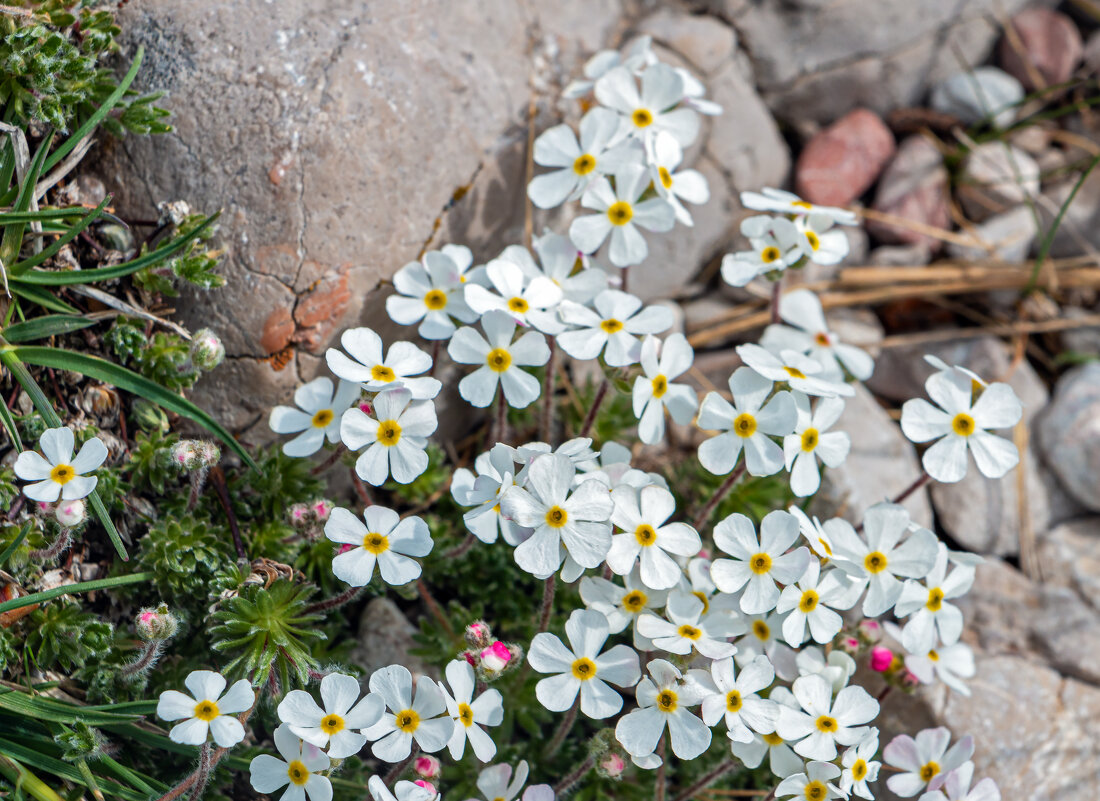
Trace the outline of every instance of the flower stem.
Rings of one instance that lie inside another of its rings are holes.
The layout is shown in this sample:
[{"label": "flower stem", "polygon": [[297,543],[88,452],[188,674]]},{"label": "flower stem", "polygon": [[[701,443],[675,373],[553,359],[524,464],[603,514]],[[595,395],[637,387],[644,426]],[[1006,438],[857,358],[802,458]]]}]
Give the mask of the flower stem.
[{"label": "flower stem", "polygon": [[51,545],[43,549],[37,549],[29,551],[29,557],[35,560],[52,561],[69,548],[71,541],[70,529],[64,527]]},{"label": "flower stem", "polygon": [[[159,798],[157,801],[173,801],[181,796],[197,783],[202,766],[200,762],[200,767],[189,776]],[[207,767],[207,776],[230,749],[218,747],[213,753],[209,760]],[[249,709],[237,716],[242,725],[246,724],[256,707],[255,702]]]},{"label": "flower stem", "polygon": [[656,801],[665,801],[666,789],[666,779],[667,761],[665,758],[665,747],[666,733],[662,733],[656,748],[656,754],[661,759],[661,763],[658,767],[656,775],[654,797]]},{"label": "flower stem", "polygon": [[743,462],[733,470],[696,517],[693,524],[697,530],[702,528],[709,520],[714,511],[721,501],[730,491],[745,471],[747,465]]},{"label": "flower stem", "polygon": [[445,631],[452,640],[458,640],[457,635],[439,604],[433,596],[423,578],[417,579],[417,590],[420,596],[432,615]]},{"label": "flower stem", "polygon": [[472,533],[468,533],[465,539],[453,548],[443,554],[443,560],[450,560],[461,557],[471,549],[475,545],[478,540]]},{"label": "flower stem", "polygon": [[440,353],[441,345],[441,340],[432,340],[431,352],[430,356],[431,360],[431,366],[428,372],[427,376],[434,376],[437,361]]},{"label": "flower stem", "polygon": [[549,760],[555,755],[563,743],[567,735],[576,719],[579,706],[580,698],[579,693],[574,702],[561,721],[549,743],[543,753],[544,759]]},{"label": "flower stem", "polygon": [[160,655],[163,645],[163,641],[159,640],[154,640],[144,643],[142,653],[133,661],[119,669],[119,673],[124,677],[135,677],[140,675],[154,666]]},{"label": "flower stem", "polygon": [[597,414],[607,394],[610,387],[610,380],[605,376],[602,381],[599,387],[583,423],[579,437],[587,437],[595,422]]},{"label": "flower stem", "polygon": [[592,767],[594,763],[594,759],[592,755],[588,755],[576,768],[559,782],[553,789],[555,795],[558,799],[570,791],[573,787]]},{"label": "flower stem", "polygon": [[353,486],[356,492],[364,506],[369,506],[373,504],[368,490],[363,482],[359,477],[354,467],[350,467],[349,470]]},{"label": "flower stem", "polygon": [[544,632],[548,629],[550,617],[551,617],[556,589],[556,575],[554,573],[545,580],[543,598],[539,618],[539,633]]},{"label": "flower stem", "polygon": [[195,801],[200,798],[208,782],[211,769],[211,747],[209,742],[204,743],[200,752],[199,763],[196,780],[190,797]]},{"label": "flower stem", "polygon": [[223,471],[219,466],[215,466],[210,469],[211,482],[221,505],[226,515],[233,538],[239,560],[247,562],[248,558],[244,548],[237,520],[231,504]]},{"label": "flower stem", "polygon": [[311,475],[317,475],[326,471],[336,463],[343,455],[347,450],[346,446],[338,442],[333,452],[324,462],[312,469]]},{"label": "flower stem", "polygon": [[409,755],[403,760],[395,765],[386,775],[383,782],[389,787],[399,777],[412,761],[415,757],[419,750],[419,745],[414,741],[412,744]]},{"label": "flower stem", "polygon": [[546,364],[546,373],[544,381],[542,413],[540,423],[540,436],[542,441],[552,444],[551,440],[553,427],[554,397],[556,382],[556,359],[557,351],[555,338],[548,336],[549,358]]},{"label": "flower stem", "polygon": [[305,610],[305,614],[311,614],[321,612],[326,612],[344,605],[350,602],[363,592],[364,587],[360,586],[349,586],[347,589],[336,595],[309,605]]},{"label": "flower stem", "polygon": [[[931,477],[927,472],[922,470],[921,475],[892,500],[891,503],[900,504],[909,497],[924,486],[931,481]],[[864,525],[863,520],[854,528],[858,532],[862,532]]]},{"label": "flower stem", "polygon": [[778,279],[773,282],[770,306],[770,321],[774,324],[780,323],[781,319],[779,313],[779,304],[782,291],[782,275]]},{"label": "flower stem", "polygon": [[496,411],[496,419],[494,429],[494,435],[496,443],[502,443],[507,441],[507,404],[503,390],[503,386],[498,386],[498,393],[496,401],[497,406]]},{"label": "flower stem", "polygon": [[738,764],[735,760],[727,760],[705,774],[691,786],[681,792],[673,798],[673,801],[688,801],[696,796],[703,790],[710,786],[722,776],[736,768]]}]

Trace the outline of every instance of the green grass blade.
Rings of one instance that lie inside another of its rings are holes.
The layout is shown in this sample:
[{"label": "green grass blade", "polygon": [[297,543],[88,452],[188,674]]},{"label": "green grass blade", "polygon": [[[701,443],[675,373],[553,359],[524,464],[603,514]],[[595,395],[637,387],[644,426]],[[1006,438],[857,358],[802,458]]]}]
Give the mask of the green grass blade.
[{"label": "green grass blade", "polygon": [[91,726],[132,722],[136,716],[109,712],[67,703],[41,695],[32,695],[23,691],[10,690],[0,693],[0,709],[33,721],[47,721],[69,725],[81,722]]},{"label": "green grass blade", "polygon": [[[52,133],[42,141],[20,186],[14,202],[13,210],[19,212],[26,212],[29,208],[33,198],[38,179],[43,171],[43,164],[53,139]],[[0,262],[7,264],[14,262],[18,257],[22,244],[26,223],[9,226],[5,230],[0,245]]]},{"label": "green grass blade", "polygon": [[46,315],[21,323],[17,323],[9,326],[2,331],[4,339],[11,343],[23,343],[47,338],[51,336],[67,334],[93,325],[98,321],[81,316],[69,315]]},{"label": "green grass blade", "polygon": [[[0,613],[51,600],[62,595],[79,593],[122,586],[150,581],[154,578],[154,574],[150,572],[138,573],[66,585],[41,592],[31,594],[0,603]],[[8,696],[0,695],[0,700]]]},{"label": "green grass blade", "polygon": [[[0,738],[0,754],[26,765],[51,774],[81,786],[87,786],[84,778],[76,767],[59,759],[48,756],[35,749],[19,743]],[[115,781],[102,780],[102,788],[105,794],[109,794],[126,801],[147,801],[148,796],[120,785]]]},{"label": "green grass blade", "polygon": [[[89,208],[82,206],[71,206],[64,208],[47,208],[36,211],[18,212],[0,212],[0,226],[6,226],[18,223],[61,221],[83,216],[88,213]],[[109,212],[104,211],[101,216],[124,225],[122,220]]]},{"label": "green grass blade", "polygon": [[[20,451],[24,450],[13,416],[5,403],[0,399],[0,423],[15,447]],[[0,559],[0,566],[4,561]]]},{"label": "green grass blade", "polygon": [[49,310],[66,314],[79,315],[81,311],[58,298],[50,292],[28,284],[22,284],[18,281],[10,280],[10,287],[11,293]]},{"label": "green grass blade", "polygon": [[0,753],[0,775],[4,776],[14,787],[18,788],[38,801],[66,801],[62,797],[19,762],[4,754]]},{"label": "green grass blade", "polygon": [[108,194],[99,205],[80,220],[67,229],[65,233],[50,245],[38,253],[9,267],[9,276],[16,276],[43,263],[48,259],[55,255],[65,246],[91,225],[100,215],[110,201],[112,196]]},{"label": "green grass blade", "polygon": [[1028,282],[1021,294],[1027,295],[1035,290],[1042,267],[1052,246],[1056,234],[1068,209],[1079,191],[1092,172],[1100,162],[1100,155],[1096,155],[1073,187],[1070,193],[1060,208],[1044,238],[1040,247]]},{"label": "green grass blade", "polygon": [[27,537],[32,527],[32,522],[28,521],[21,530],[13,542],[8,545],[0,554],[0,568],[3,567],[11,556]]}]

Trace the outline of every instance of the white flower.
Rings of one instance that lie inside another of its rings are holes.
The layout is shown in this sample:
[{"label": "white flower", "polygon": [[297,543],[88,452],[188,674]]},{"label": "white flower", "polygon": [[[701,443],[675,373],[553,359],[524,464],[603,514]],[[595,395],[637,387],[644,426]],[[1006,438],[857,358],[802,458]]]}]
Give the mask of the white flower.
[{"label": "white flower", "polygon": [[304,742],[291,731],[289,725],[283,724],[276,729],[273,736],[276,748],[283,759],[266,754],[255,756],[250,764],[250,780],[253,788],[257,793],[270,794],[284,786],[289,787],[281,796],[282,801],[302,801],[308,797],[309,801],[331,801],[332,789],[330,780],[318,772],[330,769],[330,757],[315,746]]},{"label": "white flower", "polygon": [[843,626],[843,619],[834,609],[849,609],[855,600],[848,591],[848,582],[841,571],[831,569],[820,576],[820,563],[811,559],[805,571],[796,584],[791,584],[783,589],[775,610],[781,615],[787,614],[782,626],[784,637],[790,646],[797,648],[804,642],[807,624],[813,641],[823,644],[830,642]]},{"label": "white flower", "polygon": [[947,547],[940,542],[934,564],[923,585],[914,580],[906,581],[895,605],[895,613],[899,618],[912,615],[902,633],[902,644],[910,653],[927,653],[936,645],[937,640],[947,646],[955,644],[961,635],[963,623],[962,612],[954,605],[946,602],[964,595],[971,587],[975,578],[975,568],[958,565],[953,567],[951,574],[947,577],[948,554]]},{"label": "white flower", "polygon": [[475,329],[468,327],[461,328],[454,334],[448,347],[448,354],[456,363],[480,365],[479,369],[464,377],[459,384],[459,394],[472,405],[481,408],[489,406],[496,394],[499,385],[509,406],[523,409],[539,397],[542,388],[537,378],[520,368],[526,366],[546,365],[550,354],[543,335],[535,331],[528,331],[512,342],[517,323],[508,313],[492,309],[482,317],[481,324],[486,336],[482,337]]},{"label": "white flower", "polygon": [[942,786],[948,774],[961,766],[970,759],[974,750],[973,738],[966,736],[949,749],[951,733],[945,726],[922,730],[914,738],[904,734],[895,736],[883,751],[883,758],[886,764],[901,771],[887,778],[887,785],[890,790],[901,797],[912,797],[926,788],[932,792]]},{"label": "white flower", "polygon": [[341,336],[341,344],[347,354],[333,348],[326,350],[326,362],[334,374],[347,381],[360,383],[368,392],[377,392],[396,383],[410,391],[414,400],[426,400],[436,398],[442,386],[439,380],[429,376],[414,377],[433,368],[430,355],[411,343],[400,341],[392,344],[384,358],[382,338],[370,328],[352,328],[344,331]]},{"label": "white flower", "polygon": [[633,164],[622,168],[615,176],[614,190],[606,177],[599,176],[593,180],[581,199],[581,205],[600,213],[575,218],[570,225],[569,236],[578,249],[585,253],[594,253],[610,234],[610,245],[608,256],[613,266],[624,267],[642,262],[648,254],[647,242],[638,230],[638,226],[652,232],[666,232],[676,224],[674,208],[664,199],[655,197],[639,202],[640,197],[649,185],[649,174],[643,165]]},{"label": "white flower", "polygon": [[759,697],[758,692],[772,686],[775,676],[774,669],[767,657],[761,655],[756,657],[742,668],[739,675],[735,672],[733,660],[729,658],[713,661],[710,669],[715,691],[703,699],[701,709],[703,721],[712,728],[723,717],[730,741],[748,743],[753,741],[753,731],[767,733],[773,731],[778,714],[778,707],[775,702]]},{"label": "white flower", "polygon": [[769,436],[785,436],[793,431],[798,416],[791,394],[785,390],[772,394],[773,383],[748,367],[740,367],[730,376],[728,383],[733,400],[732,404],[715,392],[708,393],[701,404],[696,424],[700,429],[724,431],[699,445],[698,458],[704,468],[717,475],[729,474],[734,468],[744,448],[747,472],[755,476],[767,476],[777,472],[783,467],[783,451]]},{"label": "white flower", "polygon": [[525,326],[529,324],[531,314],[556,307],[562,297],[562,289],[550,279],[542,275],[528,276],[519,264],[506,256],[491,261],[486,265],[485,272],[491,288],[468,282],[465,288],[465,301],[474,311],[483,316],[491,310],[498,310],[505,313],[519,324]]},{"label": "white flower", "polygon": [[464,299],[465,273],[473,261],[469,249],[459,246],[446,246],[440,251],[430,251],[424,254],[421,262],[410,262],[395,273],[393,283],[398,294],[392,295],[386,299],[387,314],[397,323],[408,325],[420,322],[418,333],[426,340],[448,339],[456,330],[452,317],[467,324],[477,319],[477,314],[468,307]]},{"label": "white flower", "polygon": [[863,798],[873,801],[874,796],[867,784],[877,780],[881,763],[873,760],[879,744],[877,731],[872,731],[857,745],[849,748],[843,753],[841,763],[843,767],[839,785],[840,790],[845,793],[852,793]]},{"label": "white flower", "polygon": [[207,670],[195,670],[185,678],[184,683],[191,695],[172,690],[161,693],[157,707],[157,716],[168,721],[184,720],[169,731],[171,741],[189,745],[203,745],[209,732],[219,747],[228,748],[240,742],[245,736],[245,729],[235,715],[252,707],[256,695],[247,679],[238,680],[225,692],[227,680],[218,673]]},{"label": "white flower", "polygon": [[929,792],[922,795],[920,801],[1001,801],[1001,793],[994,780],[988,777],[984,778],[971,788],[975,763],[967,761],[947,774],[942,784],[942,789]]},{"label": "white flower", "polygon": [[784,270],[799,260],[802,255],[798,247],[799,232],[790,219],[756,216],[744,220],[740,227],[741,232],[748,240],[752,249],[725,255],[721,263],[721,275],[728,284],[738,287],[745,286],[759,275]]},{"label": "white flower", "polygon": [[764,188],[761,193],[745,191],[740,194],[741,205],[749,209],[799,216],[814,214],[827,215],[837,224],[854,225],[858,220],[856,213],[837,207],[820,206],[808,203],[792,193],[772,188]]},{"label": "white flower", "polygon": [[517,477],[514,459],[514,449],[507,445],[499,443],[488,452],[479,455],[475,461],[476,476],[466,468],[459,468],[454,471],[451,484],[451,493],[458,505],[475,507],[462,516],[469,531],[482,542],[494,543],[500,535],[509,545],[516,546],[530,534],[530,530],[517,525],[502,514],[501,502],[509,488],[523,482]]},{"label": "white flower", "polygon": [[731,752],[750,769],[758,767],[766,754],[769,758],[769,769],[776,776],[785,777],[802,772],[804,768],[804,761],[795,754],[788,743],[776,733],[759,734],[753,732],[753,739],[749,744],[731,740]]},{"label": "white flower", "polygon": [[335,391],[331,379],[320,377],[298,387],[294,394],[294,402],[300,409],[284,406],[276,406],[272,409],[269,420],[269,427],[276,433],[285,434],[303,432],[283,445],[282,450],[287,456],[298,457],[309,456],[321,449],[326,438],[332,443],[340,441],[341,416],[353,405],[360,395],[360,387],[357,383],[341,379]]},{"label": "white flower", "polygon": [[801,707],[800,711],[781,705],[776,727],[776,732],[789,741],[799,740],[794,746],[795,752],[809,759],[820,760],[832,760],[837,756],[836,744],[848,746],[860,742],[868,732],[868,728],[862,725],[874,719],[879,711],[879,703],[858,685],[844,686],[833,700],[831,686],[825,678],[819,675],[801,676],[793,682],[792,690]]},{"label": "white flower", "polygon": [[612,491],[611,496],[614,506],[610,521],[624,532],[613,535],[611,548],[606,558],[614,574],[627,575],[640,561],[640,575],[646,586],[656,589],[670,589],[679,581],[682,574],[680,566],[669,554],[682,557],[693,556],[701,547],[700,537],[694,529],[682,522],[666,522],[675,511],[675,500],[670,491],[657,486],[647,486],[638,491],[628,486],[620,486]]},{"label": "white flower", "polygon": [[[519,248],[512,256],[529,275],[535,276],[542,274],[561,288],[564,299],[583,304],[589,303],[597,294],[608,286],[609,275],[605,270],[590,265],[567,236],[547,231],[541,236],[534,239],[533,246],[538,255],[541,268],[536,264],[525,248]],[[505,254],[511,253],[513,248],[505,248]]]},{"label": "white flower", "polygon": [[737,346],[737,353],[747,365],[764,377],[776,382],[786,382],[794,390],[817,396],[828,397],[839,395],[850,396],[854,395],[854,389],[843,381],[831,380],[817,375],[822,372],[822,367],[816,360],[792,350],[781,350],[778,355],[773,353],[758,345],[751,344]]},{"label": "white flower", "polygon": [[535,140],[533,159],[539,166],[557,168],[550,172],[534,177],[526,188],[528,196],[537,208],[549,209],[579,198],[592,180],[599,175],[613,174],[627,164],[640,161],[643,153],[617,141],[620,122],[620,116],[610,109],[597,107],[589,111],[580,121],[580,140],[569,125],[560,124],[546,130]]},{"label": "white flower", "polygon": [[619,644],[600,654],[609,633],[608,619],[598,611],[577,609],[572,612],[564,627],[571,647],[567,649],[558,637],[545,631],[537,634],[532,641],[527,658],[533,668],[541,673],[559,674],[540,680],[536,686],[536,696],[543,706],[554,712],[564,712],[572,706],[579,691],[581,711],[591,719],[603,719],[620,712],[623,698],[609,684],[625,688],[635,686],[640,676],[637,653],[627,646]]},{"label": "white flower", "polygon": [[386,787],[383,779],[375,775],[370,777],[368,781],[368,790],[374,801],[429,801],[437,796],[434,792],[411,781],[398,781],[394,786],[395,793],[391,793]]},{"label": "white flower", "polygon": [[1004,429],[1013,427],[1022,417],[1022,405],[1010,386],[1004,383],[989,384],[972,403],[972,382],[957,372],[935,373],[927,379],[925,387],[930,397],[939,405],[939,409],[923,399],[911,399],[902,406],[901,428],[908,439],[914,442],[938,441],[925,451],[922,457],[923,467],[933,479],[947,483],[959,482],[967,473],[967,449],[972,453],[979,471],[988,478],[1000,478],[1019,463],[1018,450],[1012,442],[989,433],[988,429]]},{"label": "white flower", "polygon": [[683,81],[685,97],[683,101],[684,105],[708,116],[717,116],[723,114],[723,108],[720,104],[705,99],[706,89],[705,85],[691,74],[691,72],[684,68],[676,67],[677,72]]},{"label": "white flower", "polygon": [[446,715],[447,706],[442,692],[433,680],[426,676],[420,676],[416,683],[415,701],[412,692],[412,674],[403,665],[390,665],[374,672],[369,679],[370,692],[380,694],[390,712],[383,713],[381,720],[362,733],[373,742],[372,751],[375,757],[388,762],[400,762],[410,754],[414,739],[421,750],[429,753],[438,751],[447,745],[453,733],[454,721]]},{"label": "white flower", "polygon": [[689,147],[697,137],[700,123],[699,115],[690,108],[672,108],[685,98],[683,80],[674,68],[661,62],[646,68],[641,75],[642,84],[640,94],[634,74],[622,66],[609,71],[596,82],[595,95],[599,103],[616,111],[622,116],[622,130],[634,137],[645,140],[661,131],[668,131],[682,147]]},{"label": "white flower", "polygon": [[805,571],[810,559],[809,550],[803,546],[787,552],[799,535],[798,520],[787,512],[778,510],[768,513],[761,522],[759,540],[750,518],[736,512],[720,522],[713,529],[714,544],[733,559],[715,559],[711,568],[712,579],[722,592],[733,593],[745,588],[740,600],[741,610],[750,615],[764,614],[773,610],[780,596],[776,582],[786,585],[795,582]]},{"label": "white flower", "polygon": [[726,639],[744,632],[744,625],[721,612],[704,616],[704,602],[693,595],[673,590],[668,597],[665,613],[668,621],[652,614],[643,614],[638,621],[638,632],[651,639],[655,647],[673,654],[688,655],[695,651],[712,660],[732,656],[737,649]]},{"label": "white flower", "polygon": [[486,768],[479,773],[476,785],[487,801],[512,801],[519,793],[527,779],[529,771],[528,765],[526,761],[521,760],[516,767],[514,777],[512,777],[512,767],[507,764],[495,765]]},{"label": "white flower", "polygon": [[564,351],[574,358],[583,360],[596,359],[602,351],[605,363],[614,367],[629,366],[640,359],[641,342],[637,336],[659,333],[671,327],[674,321],[673,313],[667,306],[655,305],[642,308],[642,301],[635,296],[617,290],[607,289],[597,295],[593,302],[594,310],[570,301],[563,301],[559,310],[561,322],[578,328],[558,334],[557,341]]},{"label": "white flower", "polygon": [[557,570],[562,560],[561,546],[584,568],[597,567],[606,556],[611,545],[611,525],[609,521],[613,505],[605,486],[594,480],[586,480],[571,491],[577,470],[566,455],[554,453],[537,456],[531,463],[525,488],[512,487],[503,495],[502,508],[505,515],[520,525],[534,529],[532,536],[517,547],[514,553],[515,562],[523,569],[539,578],[545,578]]},{"label": "white flower", "polygon": [[340,440],[352,451],[366,449],[358,458],[355,465],[356,475],[373,486],[381,486],[391,474],[396,483],[408,484],[424,472],[430,462],[426,451],[427,439],[436,429],[438,423],[433,401],[414,401],[409,390],[402,388],[381,390],[374,398],[372,416],[358,408],[348,409],[340,419]]},{"label": "white flower", "polygon": [[358,680],[350,675],[331,673],[321,679],[320,692],[324,708],[318,705],[310,694],[302,690],[290,690],[279,704],[277,710],[280,721],[288,726],[294,735],[315,746],[328,749],[328,757],[342,759],[356,754],[366,742],[366,737],[352,730],[368,728],[378,722],[384,709],[381,697],[370,694],[359,700],[360,689]]},{"label": "white flower", "polygon": [[633,644],[639,650],[652,650],[652,642],[638,633],[637,622],[642,614],[653,613],[664,606],[667,600],[668,591],[650,589],[641,581],[638,567],[624,578],[625,588],[601,577],[584,576],[581,580],[579,590],[586,607],[600,612],[608,619],[610,633],[618,633],[631,625],[634,631]]},{"label": "white flower", "polygon": [[690,711],[690,707],[699,704],[706,693],[704,685],[696,681],[682,681],[683,676],[677,668],[665,660],[657,659],[648,662],[649,677],[643,678],[636,688],[638,707],[619,719],[615,729],[616,738],[631,756],[643,757],[653,753],[667,725],[672,752],[682,760],[691,760],[703,753],[711,743],[711,731],[702,720]]},{"label": "white flower", "polygon": [[798,651],[796,657],[796,664],[799,675],[803,676],[818,675],[825,679],[831,686],[834,694],[844,688],[855,671],[857,666],[855,661],[850,655],[839,649],[834,649],[826,656],[822,650],[815,646],[808,646]]},{"label": "white flower", "polygon": [[36,482],[22,488],[25,496],[33,501],[53,503],[59,499],[68,501],[84,498],[94,490],[98,482],[98,477],[82,475],[97,469],[107,459],[108,451],[101,439],[92,437],[83,444],[75,459],[73,455],[75,440],[72,430],[66,427],[46,429],[39,439],[39,446],[46,458],[33,451],[21,452],[13,465],[15,474],[22,480]]},{"label": "white flower", "polygon": [[832,228],[834,221],[828,214],[812,213],[796,218],[795,224],[799,234],[799,247],[805,258],[822,265],[834,265],[842,261],[849,253],[850,245],[847,237],[842,231]]},{"label": "white flower", "polygon": [[900,504],[880,503],[868,509],[864,515],[864,540],[849,526],[836,526],[830,531],[837,566],[854,577],[868,581],[868,590],[862,609],[865,617],[878,617],[894,606],[902,591],[902,582],[896,577],[913,578],[927,575],[934,564],[938,548],[938,540],[932,532],[922,528],[915,529],[903,542],[902,537],[908,533],[910,520],[908,512]]},{"label": "white flower", "polygon": [[950,646],[931,649],[925,654],[908,654],[905,658],[905,666],[922,684],[932,684],[937,678],[953,690],[965,696],[970,696],[970,689],[963,680],[974,677],[976,670],[973,650],[964,643],[959,642]]},{"label": "white flower", "polygon": [[781,295],[779,302],[779,315],[787,325],[769,324],[760,340],[760,345],[773,353],[785,350],[793,350],[810,356],[822,367],[821,377],[830,380],[840,380],[844,377],[841,366],[857,380],[864,381],[873,373],[874,361],[866,352],[856,347],[840,342],[836,334],[829,330],[820,301],[816,294],[806,289],[796,289]]},{"label": "white flower", "polygon": [[647,336],[643,342],[639,360],[644,374],[635,378],[632,393],[633,414],[639,419],[638,434],[641,441],[647,444],[655,444],[663,440],[665,428],[664,412],[666,408],[674,421],[680,424],[687,424],[693,416],[698,404],[695,390],[685,384],[672,383],[672,379],[679,377],[691,367],[695,353],[682,334],[677,333],[669,336],[663,343],[655,337]]},{"label": "white flower", "polygon": [[401,520],[396,511],[377,505],[370,505],[363,511],[365,525],[351,512],[343,508],[334,508],[325,526],[326,537],[336,543],[357,546],[335,556],[332,563],[333,575],[353,586],[364,586],[372,580],[376,562],[383,581],[392,586],[401,586],[421,576],[421,565],[410,557],[424,557],[432,550],[433,542],[427,525],[420,517],[412,516]]},{"label": "white flower", "polygon": [[652,141],[652,152],[650,160],[650,169],[653,185],[659,196],[666,199],[674,209],[677,220],[687,226],[693,226],[693,221],[690,212],[685,208],[682,201],[696,205],[706,203],[710,197],[708,184],[704,176],[696,170],[688,169],[675,172],[683,158],[683,150],[672,134],[661,130]]},{"label": "white flower", "polygon": [[975,394],[980,394],[988,384],[983,378],[973,371],[965,367],[958,365],[950,365],[935,355],[929,354],[925,354],[923,358],[925,362],[936,368],[936,372],[957,373],[972,380],[972,389]]},{"label": "white flower", "polygon": [[492,739],[480,726],[498,726],[503,718],[502,694],[496,689],[487,689],[474,700],[475,678],[473,667],[463,659],[455,659],[446,666],[445,672],[453,697],[443,683],[439,682],[449,714],[454,722],[454,729],[448,744],[449,752],[454,760],[462,759],[467,738],[477,758],[481,763],[492,759],[496,752],[496,745]]},{"label": "white flower", "polygon": [[841,775],[840,769],[830,762],[813,761],[806,764],[806,773],[797,773],[782,780],[775,791],[775,797],[797,796],[808,801],[825,801],[836,798],[846,798],[847,794],[831,782]]},{"label": "white flower", "polygon": [[820,486],[820,475],[816,462],[817,457],[829,468],[839,467],[847,457],[851,444],[850,436],[844,431],[829,432],[828,428],[836,422],[844,410],[844,401],[839,398],[822,398],[811,413],[809,398],[799,392],[794,397],[798,418],[793,434],[784,437],[785,468],[791,473],[790,481],[791,489],[797,497],[807,497],[816,493]]},{"label": "white flower", "polygon": [[652,37],[642,36],[637,39],[622,54],[614,50],[601,50],[591,57],[583,67],[584,80],[575,80],[569,83],[562,92],[564,98],[580,98],[592,91],[596,81],[612,69],[621,66],[638,75],[647,66],[657,62],[657,58],[651,49]]},{"label": "white flower", "polygon": [[782,621],[779,615],[773,614],[753,616],[746,619],[748,630],[746,634],[736,641],[738,651],[734,658],[737,664],[743,667],[760,655],[767,656],[779,677],[789,682],[798,676],[795,652],[780,639],[778,635],[781,631]]}]

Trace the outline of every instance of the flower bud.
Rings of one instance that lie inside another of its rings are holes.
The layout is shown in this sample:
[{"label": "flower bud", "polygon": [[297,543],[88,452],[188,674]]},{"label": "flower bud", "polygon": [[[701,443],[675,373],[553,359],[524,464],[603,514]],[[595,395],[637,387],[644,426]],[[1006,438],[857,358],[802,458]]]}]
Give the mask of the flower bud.
[{"label": "flower bud", "polygon": [[844,636],[839,639],[838,647],[845,652],[853,656],[857,655],[863,647],[862,643],[858,638],[849,636]]},{"label": "flower bud", "polygon": [[599,776],[615,780],[619,780],[626,767],[626,761],[620,754],[613,752],[609,752],[597,763],[596,769]]},{"label": "flower bud", "polygon": [[883,630],[881,625],[878,621],[871,619],[864,619],[859,624],[859,634],[867,642],[873,644],[879,642],[883,636]]},{"label": "flower bud", "polygon": [[366,401],[361,401],[359,404],[359,409],[365,413],[369,415],[373,414],[373,409],[370,403]]},{"label": "flower bud", "polygon": [[191,360],[196,366],[205,371],[214,370],[225,358],[225,348],[219,337],[210,329],[204,328],[195,334],[191,344],[190,351]]},{"label": "flower bud", "polygon": [[876,647],[871,650],[870,666],[873,671],[883,673],[889,670],[894,660],[894,655],[890,649],[883,647]]},{"label": "flower bud", "polygon": [[131,415],[141,429],[147,431],[159,431],[167,434],[170,426],[166,413],[158,406],[143,399],[136,399],[132,405]]},{"label": "flower bud", "polygon": [[86,510],[85,503],[81,500],[62,500],[57,505],[54,511],[55,517],[59,525],[65,528],[73,528],[83,523],[86,518]]},{"label": "flower bud", "polygon": [[428,791],[431,797],[435,797],[438,793],[437,788],[431,783],[423,779],[416,779],[413,783],[423,789]]},{"label": "flower bud", "polygon": [[302,503],[292,504],[288,512],[289,521],[294,528],[299,529],[307,528],[312,524],[311,515],[311,508],[306,504]]},{"label": "flower bud", "polygon": [[513,655],[507,646],[501,641],[497,640],[480,652],[480,662],[483,667],[492,672],[500,672],[504,670],[512,659]]},{"label": "flower bud", "polygon": [[316,519],[320,522],[327,521],[335,505],[331,501],[321,498],[313,501],[310,505],[311,510]]},{"label": "flower bud", "polygon": [[477,650],[483,649],[489,646],[491,642],[491,630],[488,624],[483,621],[475,621],[467,626],[465,632],[465,638],[470,647]]},{"label": "flower bud", "polygon": [[210,442],[199,440],[181,440],[171,448],[171,462],[184,471],[204,470],[218,463],[221,455],[220,450],[217,446]]},{"label": "flower bud", "polygon": [[166,640],[175,635],[178,629],[178,622],[176,618],[168,609],[167,605],[162,604],[155,609],[145,608],[138,613],[134,626],[139,636],[145,641],[159,641]]},{"label": "flower bud", "polygon": [[910,691],[918,687],[921,683],[918,677],[907,669],[906,669],[902,677],[901,682],[902,688]]},{"label": "flower bud", "polygon": [[416,757],[413,764],[414,770],[421,779],[430,780],[439,777],[441,770],[441,763],[436,757],[422,754]]}]

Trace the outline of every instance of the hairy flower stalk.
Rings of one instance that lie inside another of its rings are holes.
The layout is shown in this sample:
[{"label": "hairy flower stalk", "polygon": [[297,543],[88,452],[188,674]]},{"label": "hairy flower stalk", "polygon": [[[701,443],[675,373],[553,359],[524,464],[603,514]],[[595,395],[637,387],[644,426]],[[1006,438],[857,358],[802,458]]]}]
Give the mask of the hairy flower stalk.
[{"label": "hairy flower stalk", "polygon": [[587,413],[578,436],[585,437],[589,435],[596,420],[599,411],[610,388],[610,380],[605,376],[602,380],[598,388],[591,405]]},{"label": "hairy flower stalk", "polygon": [[580,698],[579,695],[560,722],[555,732],[547,746],[543,752],[543,757],[549,760],[556,754],[565,740],[576,719],[580,704]]},{"label": "hairy flower stalk", "polygon": [[693,522],[694,528],[701,529],[709,520],[714,511],[721,502],[729,493],[745,471],[747,465],[743,460],[730,474],[715,492],[711,496],[707,503],[699,512]]},{"label": "hairy flower stalk", "polygon": [[55,539],[47,548],[41,549],[35,549],[29,552],[29,558],[41,561],[53,561],[68,549],[71,543],[71,529],[67,528],[62,528]]}]

